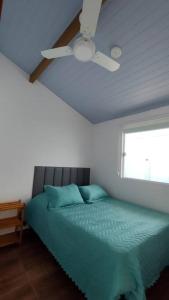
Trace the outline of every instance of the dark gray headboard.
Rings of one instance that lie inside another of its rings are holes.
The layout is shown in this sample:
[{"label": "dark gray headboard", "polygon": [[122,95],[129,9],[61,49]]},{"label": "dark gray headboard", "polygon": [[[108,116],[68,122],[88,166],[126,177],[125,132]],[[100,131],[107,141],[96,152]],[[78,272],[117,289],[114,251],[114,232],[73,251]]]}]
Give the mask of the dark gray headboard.
[{"label": "dark gray headboard", "polygon": [[32,194],[32,198],[43,191],[44,184],[45,185],[62,186],[67,185],[71,183],[74,183],[78,185],[86,185],[90,184],[90,169],[88,168],[82,168],[62,167],[53,167],[35,166],[34,171],[33,187]]}]

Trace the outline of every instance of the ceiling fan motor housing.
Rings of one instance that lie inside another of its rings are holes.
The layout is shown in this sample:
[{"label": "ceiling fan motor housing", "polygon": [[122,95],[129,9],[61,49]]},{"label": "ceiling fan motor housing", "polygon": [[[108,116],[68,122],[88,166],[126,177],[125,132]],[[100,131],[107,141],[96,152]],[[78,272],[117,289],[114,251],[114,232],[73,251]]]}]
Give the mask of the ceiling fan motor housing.
[{"label": "ceiling fan motor housing", "polygon": [[95,50],[96,50],[94,42],[91,40],[86,39],[82,38],[80,38],[75,41],[75,43],[73,49],[74,56],[80,61],[85,62],[89,61],[93,58],[95,54]]}]

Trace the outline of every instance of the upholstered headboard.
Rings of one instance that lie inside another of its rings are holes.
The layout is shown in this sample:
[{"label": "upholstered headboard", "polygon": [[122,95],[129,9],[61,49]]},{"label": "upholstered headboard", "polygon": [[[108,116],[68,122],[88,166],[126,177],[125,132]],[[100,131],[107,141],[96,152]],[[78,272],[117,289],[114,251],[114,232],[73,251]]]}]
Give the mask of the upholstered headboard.
[{"label": "upholstered headboard", "polygon": [[67,185],[71,183],[74,183],[78,185],[86,185],[90,184],[90,169],[88,168],[82,168],[62,167],[57,167],[39,166],[35,166],[34,171],[33,187],[32,194],[32,198],[43,191],[44,184],[45,185],[62,186]]}]

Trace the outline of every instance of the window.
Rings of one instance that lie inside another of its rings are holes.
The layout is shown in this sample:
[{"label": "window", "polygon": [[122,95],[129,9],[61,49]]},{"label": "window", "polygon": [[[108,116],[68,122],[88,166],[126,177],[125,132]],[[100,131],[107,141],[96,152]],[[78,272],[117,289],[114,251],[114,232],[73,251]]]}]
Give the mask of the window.
[{"label": "window", "polygon": [[139,129],[140,128],[131,129],[124,131],[123,155],[122,164],[122,177],[153,181],[160,182],[169,183],[169,124],[167,125],[163,124],[163,126],[159,124],[156,126],[145,126]]}]

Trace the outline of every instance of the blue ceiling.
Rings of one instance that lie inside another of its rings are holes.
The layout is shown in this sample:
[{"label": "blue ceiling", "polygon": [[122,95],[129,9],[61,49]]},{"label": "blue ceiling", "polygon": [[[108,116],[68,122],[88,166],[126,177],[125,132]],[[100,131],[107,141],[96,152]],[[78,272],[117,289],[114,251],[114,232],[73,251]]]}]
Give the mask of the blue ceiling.
[{"label": "blue ceiling", "polygon": [[[121,67],[117,72],[111,73],[92,63],[82,63],[77,61],[72,57],[66,57],[62,59],[55,60],[43,74],[40,78],[40,81],[62,99],[92,122],[96,123],[162,106],[169,105],[169,0],[108,0],[102,9],[95,40],[98,49],[106,54],[110,55],[110,50],[113,45],[118,45],[122,47],[123,51],[123,55],[119,60]],[[82,5],[82,0],[11,0],[4,0],[3,13],[0,26],[0,51],[9,58],[26,72],[31,73],[40,61],[41,57],[40,51],[47,48],[51,47],[79,10]]]}]

